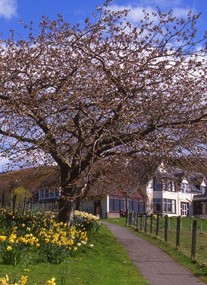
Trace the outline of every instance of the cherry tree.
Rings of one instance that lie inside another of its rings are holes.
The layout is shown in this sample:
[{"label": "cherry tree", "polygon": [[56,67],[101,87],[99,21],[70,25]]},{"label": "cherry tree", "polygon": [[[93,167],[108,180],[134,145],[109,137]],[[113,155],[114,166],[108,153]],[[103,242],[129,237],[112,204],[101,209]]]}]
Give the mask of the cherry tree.
[{"label": "cherry tree", "polygon": [[72,26],[59,15],[55,21],[43,16],[38,32],[31,26],[24,27],[29,30],[27,38],[16,39],[14,32],[8,40],[1,40],[0,51],[0,123],[0,142],[2,153],[14,160],[23,159],[28,162],[43,161],[47,164],[55,164],[59,167],[61,179],[61,197],[59,203],[59,220],[65,222],[69,220],[73,204],[94,178],[95,169],[100,163],[124,155],[139,154],[143,155],[152,154],[159,156],[170,154],[180,155],[195,152],[204,154],[205,133],[207,112],[206,107],[206,79],[207,73],[205,37],[198,39],[196,31],[196,23],[199,16],[189,13],[185,19],[175,17],[172,10],[165,14],[159,11],[149,14],[143,10],[143,19],[135,26],[127,21],[127,11],[110,11],[107,1],[103,6],[98,8],[94,16],[85,20],[84,26],[79,24]]}]

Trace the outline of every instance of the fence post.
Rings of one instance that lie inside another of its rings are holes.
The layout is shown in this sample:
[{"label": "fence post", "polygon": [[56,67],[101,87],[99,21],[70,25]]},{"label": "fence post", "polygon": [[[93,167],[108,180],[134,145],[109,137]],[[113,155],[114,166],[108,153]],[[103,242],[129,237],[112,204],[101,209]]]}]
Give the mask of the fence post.
[{"label": "fence post", "polygon": [[153,214],[151,214],[150,217],[150,233],[152,234],[153,220]]},{"label": "fence post", "polygon": [[133,216],[133,224],[136,229],[136,221],[137,223],[136,218],[136,212],[132,212],[134,213]]},{"label": "fence post", "polygon": [[159,214],[157,214],[156,228],[156,236],[158,236],[159,232]]},{"label": "fence post", "polygon": [[178,216],[177,218],[176,233],[176,247],[179,247],[180,245],[180,228],[181,216]]},{"label": "fence post", "polygon": [[137,211],[136,216],[136,230],[138,230],[138,215],[139,215]]},{"label": "fence post", "polygon": [[168,239],[168,217],[169,216],[165,215],[165,231],[164,240],[167,241]]},{"label": "fence post", "polygon": [[146,234],[147,230],[147,215],[145,215],[144,218],[144,231]]},{"label": "fence post", "polygon": [[128,227],[129,223],[129,212],[127,208],[126,213],[126,224]]},{"label": "fence post", "polygon": [[141,213],[140,220],[140,231],[142,231],[143,221],[143,215]]},{"label": "fence post", "polygon": [[192,241],[191,256],[191,260],[194,261],[195,261],[196,245],[196,236],[197,224],[197,220],[195,220],[193,221],[192,234]]},{"label": "fence post", "polygon": [[203,228],[202,217],[200,220],[200,233],[204,232],[203,231]]},{"label": "fence post", "polygon": [[132,225],[132,219],[133,215],[132,211],[129,211],[129,225]]},{"label": "fence post", "polygon": [[133,226],[136,226],[135,214],[134,210],[133,213],[132,222]]}]

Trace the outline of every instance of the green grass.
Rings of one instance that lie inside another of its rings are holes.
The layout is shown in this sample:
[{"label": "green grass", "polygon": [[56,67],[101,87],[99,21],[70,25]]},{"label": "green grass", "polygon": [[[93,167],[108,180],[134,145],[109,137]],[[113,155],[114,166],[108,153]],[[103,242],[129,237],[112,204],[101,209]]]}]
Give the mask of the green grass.
[{"label": "green grass", "polygon": [[[197,223],[196,246],[196,253],[195,258],[197,262],[203,266],[207,266],[207,258],[206,260],[207,253],[207,249],[206,245],[207,241],[207,220],[205,219],[197,219]],[[193,219],[190,217],[182,217],[181,219],[180,242],[179,249],[183,254],[189,258],[191,258],[192,240],[192,225]],[[169,220],[168,237],[167,242],[173,247],[177,246],[176,245],[176,217],[170,217]],[[164,239],[164,219],[162,216],[160,219],[160,227],[158,236],[160,239]],[[153,233],[155,236],[155,227],[156,229],[155,222],[157,221],[154,221],[153,229]]]},{"label": "green grass", "polygon": [[[133,227],[126,227],[131,231],[143,238],[151,242],[155,245],[162,249],[172,257],[176,261],[192,271],[194,275],[200,278],[207,283],[207,245],[206,247],[207,241],[207,233],[203,228],[201,233],[199,225],[197,231],[196,246],[196,261],[191,261],[191,236],[192,234],[190,228],[190,218],[186,218],[182,219],[182,223],[180,243],[180,247],[176,249],[176,242],[175,244],[176,238],[175,229],[176,227],[172,225],[172,221],[175,225],[175,220],[172,220],[168,235],[168,240],[166,243],[164,240],[164,229],[162,226],[158,236],[156,236],[154,230],[152,234],[148,233],[150,232],[144,233],[143,231],[137,230]],[[126,218],[121,218],[119,219],[109,219],[108,221],[122,226],[126,226]],[[206,228],[207,220],[203,222]],[[198,226],[199,224],[200,221],[198,221]]]},{"label": "green grass", "polygon": [[[107,230],[105,226],[101,226],[100,230],[94,236],[91,241],[94,245],[94,247],[81,254],[76,257],[72,257],[65,262],[59,265],[53,265],[45,263],[39,264],[20,264],[15,267],[14,266],[4,265],[0,262],[0,277],[2,277],[6,274],[9,276],[11,281],[18,280],[21,275],[28,275],[28,285],[33,285],[37,283],[37,285],[43,285],[45,281],[54,277],[56,278],[57,285],[92,285],[96,284],[101,285],[107,285],[111,284],[116,285],[148,285],[147,281],[141,276],[136,267],[129,259],[123,247],[118,243],[116,241],[112,234]],[[25,272],[25,269],[29,269],[29,272]]]}]

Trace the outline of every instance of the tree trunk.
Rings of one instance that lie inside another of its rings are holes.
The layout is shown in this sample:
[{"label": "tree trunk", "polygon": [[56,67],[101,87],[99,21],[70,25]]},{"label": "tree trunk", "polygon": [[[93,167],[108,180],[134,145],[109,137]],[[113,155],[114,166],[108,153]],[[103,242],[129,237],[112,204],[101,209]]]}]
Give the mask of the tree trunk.
[{"label": "tree trunk", "polygon": [[71,220],[73,211],[73,202],[65,199],[65,196],[61,196],[59,202],[59,211],[58,218],[59,222],[61,222],[69,224]]},{"label": "tree trunk", "polygon": [[23,205],[23,209],[22,214],[25,215],[26,203],[27,198],[25,196],[24,198]]},{"label": "tree trunk", "polygon": [[79,196],[76,200],[76,205],[75,209],[78,210],[82,209],[81,208],[82,202],[82,198]]},{"label": "tree trunk", "polygon": [[5,193],[2,193],[2,208],[6,207],[5,206]]}]

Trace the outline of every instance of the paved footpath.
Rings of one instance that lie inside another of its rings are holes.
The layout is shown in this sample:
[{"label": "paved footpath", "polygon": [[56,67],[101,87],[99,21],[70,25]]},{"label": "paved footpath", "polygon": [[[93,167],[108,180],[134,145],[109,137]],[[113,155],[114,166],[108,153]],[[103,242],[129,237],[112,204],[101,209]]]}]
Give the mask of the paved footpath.
[{"label": "paved footpath", "polygon": [[104,221],[104,223],[113,234],[116,238],[125,248],[129,256],[134,263],[142,274],[148,281],[150,285],[202,285],[207,284],[201,281],[197,278],[192,275],[192,273],[177,263],[163,251],[150,243],[131,232],[126,228],[116,225],[108,223]]}]

